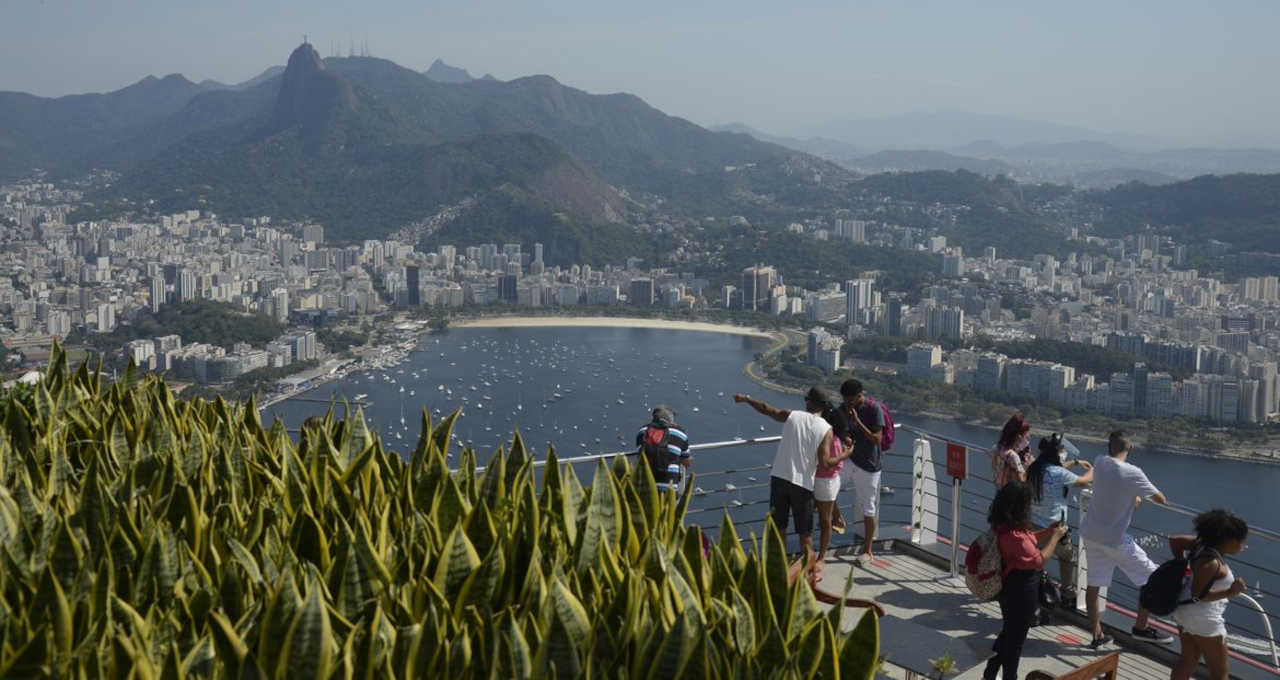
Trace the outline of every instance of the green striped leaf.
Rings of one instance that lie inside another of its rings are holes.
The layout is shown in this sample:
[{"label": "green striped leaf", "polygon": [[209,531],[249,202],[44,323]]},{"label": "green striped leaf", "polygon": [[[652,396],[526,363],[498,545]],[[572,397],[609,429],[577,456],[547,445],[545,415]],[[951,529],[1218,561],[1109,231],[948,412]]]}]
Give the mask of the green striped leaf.
[{"label": "green striped leaf", "polygon": [[331,627],[327,611],[321,598],[319,588],[312,587],[301,609],[295,616],[286,634],[280,664],[275,674],[278,680],[293,678],[328,678],[332,665],[332,646]]}]

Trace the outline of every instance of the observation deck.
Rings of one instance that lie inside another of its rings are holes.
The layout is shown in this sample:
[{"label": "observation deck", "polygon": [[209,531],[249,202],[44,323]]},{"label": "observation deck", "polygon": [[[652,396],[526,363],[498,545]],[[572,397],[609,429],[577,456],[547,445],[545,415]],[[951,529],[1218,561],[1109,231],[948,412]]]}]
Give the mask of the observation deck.
[{"label": "observation deck", "polygon": [[[980,602],[966,590],[961,575],[964,548],[985,530],[986,512],[994,491],[983,446],[901,423],[894,450],[885,453],[874,562],[856,566],[852,559],[863,542],[849,492],[842,492],[839,499],[850,533],[832,536],[833,550],[817,584],[828,592],[841,594],[850,583],[849,597],[874,600],[884,608],[881,645],[888,677],[911,678],[929,672],[929,661],[947,655],[958,665],[946,678],[979,678],[1002,619],[996,602]],[[1103,622],[1117,642],[1091,651],[1082,587],[1076,602],[1052,613],[1052,623],[1033,628],[1023,653],[1021,675],[1036,670],[1059,674],[1120,650],[1119,678],[1168,678],[1180,644],[1160,645],[1134,640],[1129,634],[1137,607],[1137,589],[1118,570],[1110,588],[1101,591],[1106,603]],[[762,530],[767,515],[769,464],[778,436],[696,444],[690,484],[695,488],[686,519],[716,539],[723,513],[729,513],[743,542],[753,541]],[[1272,629],[1280,620],[1261,603],[1280,602],[1280,596],[1260,584],[1280,578],[1280,534],[1245,517],[1250,525],[1250,551],[1228,558],[1234,571],[1249,583],[1247,592],[1228,601],[1227,620],[1232,678],[1280,678],[1280,656]],[[1191,532],[1191,518],[1201,511],[1184,505],[1143,503],[1129,531],[1158,564],[1169,557],[1167,538],[1172,534]],[[1088,507],[1088,490],[1070,508],[1071,539],[1079,556],[1076,583],[1085,583],[1089,558],[1077,528]],[[969,461],[967,480],[960,481],[947,477],[947,446],[964,448]],[[587,463],[635,453],[628,451],[561,458],[559,463]],[[1170,621],[1151,616],[1152,625],[1177,637],[1177,629]],[[844,625],[851,629],[862,610],[847,611]],[[755,460],[748,464],[742,453],[753,450]],[[1046,570],[1056,577],[1057,565],[1046,565]],[[793,535],[788,547],[799,550]]]}]

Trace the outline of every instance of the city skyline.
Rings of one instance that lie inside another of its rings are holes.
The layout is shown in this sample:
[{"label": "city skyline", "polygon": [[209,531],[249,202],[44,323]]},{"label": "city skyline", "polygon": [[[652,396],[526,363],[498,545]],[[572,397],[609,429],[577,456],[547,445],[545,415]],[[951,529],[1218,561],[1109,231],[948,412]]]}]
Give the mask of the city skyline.
[{"label": "city skyline", "polygon": [[211,8],[153,8],[137,2],[106,8],[71,2],[15,5],[0,35],[0,57],[10,66],[0,88],[50,96],[119,89],[146,76],[180,72],[192,80],[242,81],[281,61],[282,46],[296,45],[306,33],[321,53],[363,51],[422,71],[435,59],[503,79],[545,73],[590,92],[632,92],[663,111],[707,125],[741,121],[770,133],[800,135],[831,131],[837,122],[916,112],[962,111],[1057,123],[1155,138],[1168,146],[1194,144],[1231,146],[1280,144],[1273,122],[1280,113],[1280,94],[1265,85],[1280,52],[1265,30],[1274,23],[1277,8],[1261,3],[1239,3],[1222,9],[1179,4],[1042,8],[1033,14],[1010,6],[895,8],[871,2],[852,7],[810,5],[779,10],[755,5],[682,8],[671,17],[653,8],[601,8],[579,3],[534,9],[511,3],[488,3],[481,7],[420,9],[393,1],[358,10],[286,3],[273,8],[253,8],[254,21],[246,23],[244,2]]}]

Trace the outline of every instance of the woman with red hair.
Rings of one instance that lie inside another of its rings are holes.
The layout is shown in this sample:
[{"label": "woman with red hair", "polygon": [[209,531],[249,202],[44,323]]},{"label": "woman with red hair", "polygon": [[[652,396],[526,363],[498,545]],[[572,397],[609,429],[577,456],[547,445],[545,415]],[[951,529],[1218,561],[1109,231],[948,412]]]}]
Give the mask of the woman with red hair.
[{"label": "woman with red hair", "polygon": [[995,447],[989,451],[992,462],[993,479],[998,490],[1011,481],[1026,481],[1026,471],[1032,460],[1030,452],[1029,437],[1030,426],[1021,410],[1014,412],[1003,427],[998,441]]}]

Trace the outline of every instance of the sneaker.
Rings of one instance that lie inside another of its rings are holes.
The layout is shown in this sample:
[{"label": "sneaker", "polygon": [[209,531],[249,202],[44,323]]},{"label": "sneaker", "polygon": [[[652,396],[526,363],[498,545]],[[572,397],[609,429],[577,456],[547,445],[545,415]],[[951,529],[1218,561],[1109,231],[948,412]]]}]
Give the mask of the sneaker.
[{"label": "sneaker", "polygon": [[845,524],[839,524],[839,525],[832,523],[832,530],[837,534],[841,535],[845,534]]},{"label": "sneaker", "polygon": [[1095,650],[1111,644],[1114,641],[1111,635],[1104,634],[1093,639],[1089,646],[1090,649]]},{"label": "sneaker", "polygon": [[1132,629],[1131,633],[1134,638],[1140,640],[1165,645],[1173,644],[1174,639],[1172,636],[1162,632],[1150,626],[1144,629]]}]

